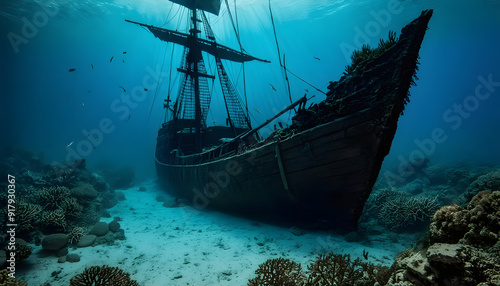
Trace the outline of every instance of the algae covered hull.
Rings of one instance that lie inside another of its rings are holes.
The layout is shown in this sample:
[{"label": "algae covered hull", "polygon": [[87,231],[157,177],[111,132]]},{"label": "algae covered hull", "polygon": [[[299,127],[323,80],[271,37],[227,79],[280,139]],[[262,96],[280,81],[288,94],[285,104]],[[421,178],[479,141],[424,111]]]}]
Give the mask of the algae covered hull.
[{"label": "algae covered hull", "polygon": [[217,144],[220,138],[230,137],[231,131],[229,127],[208,127],[202,134],[203,142],[209,142],[202,151],[186,155],[179,147],[180,142],[189,142],[191,135],[172,121],[164,123],[158,133],[156,156],[156,165],[158,177],[167,190],[175,195],[190,200],[197,209],[210,208],[233,213],[285,219],[295,224],[306,224],[310,226],[348,228],[355,227],[381,168],[384,157],[388,154],[396,131],[398,119],[408,101],[409,90],[417,70],[419,50],[433,10],[425,10],[419,17],[403,28],[398,39],[393,38],[380,49],[363,49],[339,81],[331,83],[325,100],[308,108],[299,108],[289,128],[279,130],[266,140],[257,142],[251,131],[239,130],[239,135],[223,144]]}]

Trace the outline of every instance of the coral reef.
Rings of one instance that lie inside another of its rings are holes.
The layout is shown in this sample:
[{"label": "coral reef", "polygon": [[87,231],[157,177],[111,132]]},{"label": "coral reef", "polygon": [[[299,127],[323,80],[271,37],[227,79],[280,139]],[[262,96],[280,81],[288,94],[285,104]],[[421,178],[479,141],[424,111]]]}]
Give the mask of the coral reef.
[{"label": "coral reef", "polygon": [[248,281],[248,286],[254,286],[267,285],[286,286],[303,285],[305,279],[305,275],[301,272],[301,268],[300,264],[298,264],[288,259],[280,258],[275,259],[269,259],[264,263],[258,266],[260,267],[254,272],[258,276]]},{"label": "coral reef", "polygon": [[47,211],[42,214],[42,221],[43,225],[53,232],[58,231],[62,231],[66,229],[67,224],[64,212],[61,208],[53,211]]},{"label": "coral reef", "polygon": [[72,218],[74,219],[79,217],[80,216],[83,209],[83,206],[79,204],[77,200],[74,198],[66,198],[62,200],[61,206],[60,206],[64,213],[66,217]]},{"label": "coral reef", "polygon": [[332,252],[326,255],[318,255],[317,259],[308,267],[308,271],[310,272],[307,285],[336,285],[343,286],[354,285],[356,281],[360,280],[364,276],[362,262],[359,258],[352,260],[349,254],[334,254]]},{"label": "coral reef", "polygon": [[19,200],[17,204],[16,222],[18,226],[17,231],[26,231],[34,229],[36,224],[40,221],[40,215],[42,211],[42,207],[39,205],[29,203],[23,200]]},{"label": "coral reef", "polygon": [[413,227],[420,222],[428,222],[434,213],[439,207],[439,205],[436,198],[418,197],[410,197],[400,194],[389,199],[384,203],[381,206],[378,216],[383,225],[384,225],[391,229],[401,229]]},{"label": "coral reef", "polygon": [[63,201],[68,197],[70,193],[69,189],[63,186],[52,186],[47,188],[43,188],[38,194],[40,203],[45,209],[49,209],[54,210],[60,207]]},{"label": "coral reef", "polygon": [[362,286],[371,286],[377,283],[384,286],[392,274],[392,269],[382,266],[364,262],[359,258],[352,260],[349,254],[337,254],[331,253],[324,255],[318,255],[314,261],[307,267],[308,271],[303,273],[300,265],[290,260],[282,258],[268,260],[264,263],[260,265],[256,271],[257,277],[249,280],[248,286],[273,285],[307,286],[326,285],[349,286],[357,285]]},{"label": "coral reef", "polygon": [[11,286],[26,286],[28,285],[18,280],[12,279],[12,278],[8,276],[9,272],[7,269],[2,269],[4,270],[0,270],[0,285]]},{"label": "coral reef", "polygon": [[405,193],[391,189],[384,189],[379,191],[374,192],[367,202],[365,209],[364,217],[377,218],[380,224],[392,230],[406,230],[426,226],[429,224],[430,219],[434,213],[439,207],[439,203],[436,197],[429,197],[422,195],[412,197]]},{"label": "coral reef", "polygon": [[71,189],[71,195],[84,203],[87,203],[97,198],[99,194],[98,193],[93,186],[89,183],[81,183]]},{"label": "coral reef", "polygon": [[70,286],[82,286],[93,285],[97,286],[102,285],[109,285],[132,286],[136,286],[140,285],[134,280],[131,280],[130,275],[124,271],[119,268],[115,267],[110,267],[105,265],[103,266],[94,266],[87,268],[81,273],[71,278],[70,282]]},{"label": "coral reef", "polygon": [[478,247],[492,247],[499,241],[500,227],[500,191],[482,191],[475,196],[466,208],[462,208],[456,205],[444,207],[435,213],[430,228],[430,238],[431,242],[451,243],[460,243]]},{"label": "coral reef", "polygon": [[500,191],[482,191],[475,196],[464,209],[456,205],[443,207],[434,214],[430,228],[429,241],[430,245],[419,250],[408,251],[396,258],[395,267],[396,271],[387,285],[437,285],[500,285],[500,235]]}]

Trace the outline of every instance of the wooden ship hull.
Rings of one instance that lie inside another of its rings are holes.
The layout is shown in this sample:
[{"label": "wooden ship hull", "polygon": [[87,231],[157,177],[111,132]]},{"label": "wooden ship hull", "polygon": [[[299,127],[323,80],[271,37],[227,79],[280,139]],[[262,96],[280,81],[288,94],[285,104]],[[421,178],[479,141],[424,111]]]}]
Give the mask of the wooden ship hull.
[{"label": "wooden ship hull", "polygon": [[[165,122],[158,133],[156,156],[156,167],[159,180],[168,192],[188,200],[198,209],[208,208],[236,214],[248,215],[259,218],[283,219],[297,225],[317,227],[355,228],[366,201],[378,176],[384,157],[388,154],[396,131],[398,119],[408,101],[409,89],[413,83],[418,63],[418,53],[433,10],[425,10],[419,17],[402,29],[399,39],[384,49],[363,50],[368,56],[358,61],[346,69],[346,74],[337,82],[331,82],[326,100],[307,108],[299,108],[291,126],[273,133],[267,140],[258,143],[248,130],[238,130],[239,135],[223,144],[214,143],[220,138],[231,137],[230,127],[208,127],[203,134],[203,142],[212,142],[202,151],[186,155],[178,147],[181,141],[185,142],[190,135],[179,121]],[[304,106],[305,98],[293,106]],[[184,126],[191,126],[189,122],[185,122]]]}]

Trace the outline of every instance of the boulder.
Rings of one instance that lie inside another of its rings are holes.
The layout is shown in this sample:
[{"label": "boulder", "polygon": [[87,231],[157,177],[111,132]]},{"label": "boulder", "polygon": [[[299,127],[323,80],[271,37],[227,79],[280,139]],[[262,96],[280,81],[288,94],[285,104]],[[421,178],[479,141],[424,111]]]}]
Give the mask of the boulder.
[{"label": "boulder", "polygon": [[72,254],[68,254],[66,257],[66,261],[69,262],[73,262],[71,263],[78,262],[80,261],[80,256],[78,254],[74,254],[74,253]]},{"label": "boulder", "polygon": [[95,224],[90,231],[89,234],[93,234],[97,236],[103,236],[107,234],[109,230],[109,225],[105,222],[99,222]]},{"label": "boulder", "polygon": [[56,233],[54,234],[47,235],[43,238],[42,243],[42,248],[46,250],[50,250],[55,251],[62,249],[68,242],[70,237],[66,234],[62,233]]},{"label": "boulder", "polygon": [[87,247],[93,245],[97,237],[96,235],[90,234],[88,235],[83,235],[80,239],[76,246],[79,247]]},{"label": "boulder", "polygon": [[120,228],[120,223],[119,225],[118,221],[114,220],[113,221],[109,223],[109,230],[111,230],[113,232],[117,232]]}]

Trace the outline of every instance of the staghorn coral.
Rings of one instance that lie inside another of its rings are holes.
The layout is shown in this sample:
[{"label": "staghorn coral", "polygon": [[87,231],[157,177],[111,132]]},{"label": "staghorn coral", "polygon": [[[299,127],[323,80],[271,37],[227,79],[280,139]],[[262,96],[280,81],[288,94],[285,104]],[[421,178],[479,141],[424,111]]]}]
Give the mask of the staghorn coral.
[{"label": "staghorn coral", "polygon": [[70,233],[69,234],[69,243],[74,244],[78,243],[83,235],[84,231],[85,230],[81,227],[74,227]]},{"label": "staghorn coral", "polygon": [[402,194],[398,195],[386,200],[381,206],[378,216],[382,224],[392,229],[402,229],[406,227],[413,226],[418,223],[428,221],[439,207],[436,198],[420,197],[414,197],[410,198]]},{"label": "staghorn coral", "polygon": [[307,285],[331,285],[346,286],[355,285],[355,282],[359,280],[363,277],[363,264],[359,258],[352,260],[349,254],[335,254],[332,252],[326,255],[318,255],[317,259],[307,268],[310,273],[307,281]]},{"label": "staghorn coral", "polygon": [[255,272],[258,276],[256,278],[249,280],[248,286],[267,285],[314,286],[330,285],[341,286],[371,286],[376,284],[385,285],[392,274],[393,268],[362,262],[359,258],[352,260],[349,254],[335,254],[331,252],[326,255],[318,255],[316,259],[309,264],[307,273],[302,273],[300,265],[290,260],[282,258],[268,260],[260,266]]},{"label": "staghorn coral", "polygon": [[272,286],[288,286],[303,285],[305,278],[304,274],[301,272],[301,268],[300,264],[298,264],[288,259],[279,258],[277,259],[269,259],[264,263],[258,266],[260,267],[254,272],[257,274],[257,277],[249,280],[248,285],[251,286],[269,285]]},{"label": "staghorn coral", "polygon": [[42,216],[42,222],[45,226],[57,229],[59,230],[60,229],[64,230],[66,228],[67,224],[64,212],[62,209],[56,209],[58,210],[44,212]]},{"label": "staghorn coral", "polygon": [[61,206],[61,208],[65,214],[66,217],[73,218],[73,219],[77,218],[81,215],[83,208],[84,207],[80,205],[75,198],[66,198],[62,201]]},{"label": "staghorn coral", "polygon": [[87,268],[81,273],[74,276],[70,281],[70,286],[82,286],[93,285],[95,286],[104,285],[136,286],[140,285],[134,280],[131,280],[130,275],[119,268],[115,267],[110,267],[105,265],[103,266],[94,266]]},{"label": "staghorn coral", "polygon": [[68,188],[61,186],[52,186],[47,188],[43,188],[38,194],[39,199],[42,206],[46,209],[54,210],[60,207],[65,199],[69,197],[70,192]]},{"label": "staghorn coral", "polygon": [[26,286],[28,285],[18,280],[16,280],[8,276],[9,272],[10,273],[7,269],[4,269],[0,271],[0,285],[11,286]]},{"label": "staghorn coral", "polygon": [[18,231],[29,230],[34,229],[34,225],[38,223],[40,218],[40,214],[43,208],[39,205],[28,203],[22,200],[20,200],[17,205],[16,218],[16,222],[18,226]]}]

